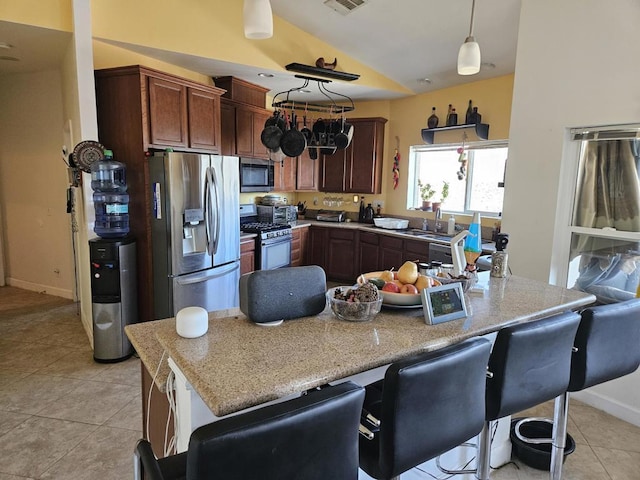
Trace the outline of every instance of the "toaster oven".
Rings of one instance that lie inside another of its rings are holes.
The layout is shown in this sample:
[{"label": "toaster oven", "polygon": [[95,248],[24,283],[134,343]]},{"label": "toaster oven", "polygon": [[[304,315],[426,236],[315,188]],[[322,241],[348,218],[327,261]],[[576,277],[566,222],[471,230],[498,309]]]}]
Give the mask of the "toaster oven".
[{"label": "toaster oven", "polygon": [[296,206],[292,205],[257,205],[258,220],[262,222],[280,224],[286,224],[295,225],[297,222],[297,217],[298,211]]}]

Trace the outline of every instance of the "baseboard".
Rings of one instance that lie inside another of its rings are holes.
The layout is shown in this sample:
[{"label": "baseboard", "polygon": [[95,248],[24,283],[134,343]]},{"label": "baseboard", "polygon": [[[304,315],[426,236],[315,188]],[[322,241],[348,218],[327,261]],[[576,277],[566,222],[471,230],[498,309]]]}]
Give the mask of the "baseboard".
[{"label": "baseboard", "polygon": [[74,299],[72,290],[57,288],[53,287],[34,283],[9,277],[5,280],[7,280],[7,285],[27,290],[36,292],[60,297],[72,300]]},{"label": "baseboard", "polygon": [[598,409],[627,422],[640,427],[640,410],[629,406],[592,390],[583,391],[571,393],[571,398],[578,400],[588,405]]}]

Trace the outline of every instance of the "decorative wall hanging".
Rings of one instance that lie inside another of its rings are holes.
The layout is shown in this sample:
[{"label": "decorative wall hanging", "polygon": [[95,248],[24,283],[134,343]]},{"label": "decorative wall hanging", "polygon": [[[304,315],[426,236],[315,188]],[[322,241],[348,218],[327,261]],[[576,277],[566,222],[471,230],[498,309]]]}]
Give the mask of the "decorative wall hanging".
[{"label": "decorative wall hanging", "polygon": [[392,168],[393,176],[393,189],[397,189],[399,182],[399,164],[400,160],[399,147],[399,140],[396,136],[396,146],[394,158],[393,169]]}]

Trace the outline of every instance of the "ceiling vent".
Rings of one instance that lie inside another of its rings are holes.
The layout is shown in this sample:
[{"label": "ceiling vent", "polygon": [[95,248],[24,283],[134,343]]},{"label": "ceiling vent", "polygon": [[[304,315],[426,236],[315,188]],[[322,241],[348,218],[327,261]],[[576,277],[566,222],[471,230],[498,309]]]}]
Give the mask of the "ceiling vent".
[{"label": "ceiling vent", "polygon": [[342,15],[346,15],[350,13],[359,7],[365,5],[366,1],[364,0],[325,0],[324,4]]}]

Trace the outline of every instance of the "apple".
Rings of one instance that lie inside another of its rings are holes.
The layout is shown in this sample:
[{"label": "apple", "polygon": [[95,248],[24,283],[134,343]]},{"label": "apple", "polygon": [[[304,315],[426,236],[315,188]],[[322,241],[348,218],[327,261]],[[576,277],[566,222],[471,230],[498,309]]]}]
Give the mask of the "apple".
[{"label": "apple", "polygon": [[401,288],[400,293],[407,294],[419,294],[418,290],[415,285],[411,284],[406,284]]},{"label": "apple", "polygon": [[396,284],[392,282],[386,282],[382,288],[381,290],[383,291],[395,293],[400,293],[400,287]]}]

